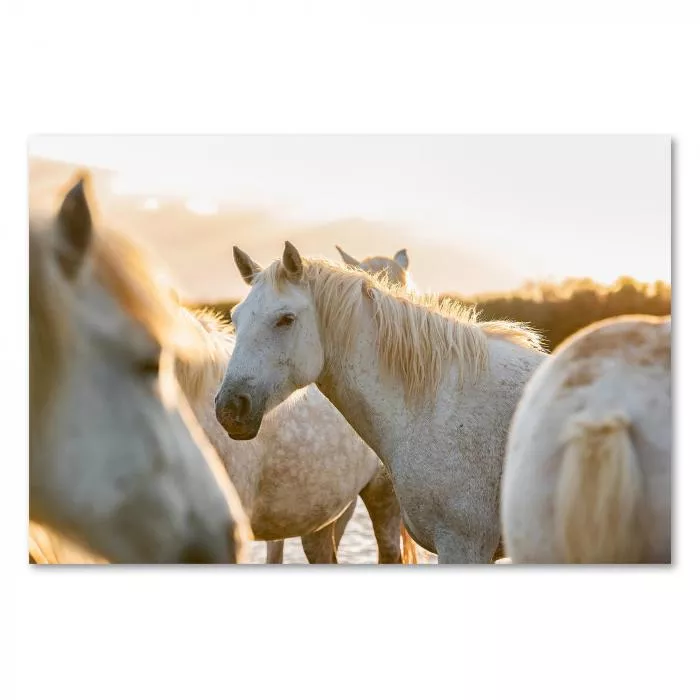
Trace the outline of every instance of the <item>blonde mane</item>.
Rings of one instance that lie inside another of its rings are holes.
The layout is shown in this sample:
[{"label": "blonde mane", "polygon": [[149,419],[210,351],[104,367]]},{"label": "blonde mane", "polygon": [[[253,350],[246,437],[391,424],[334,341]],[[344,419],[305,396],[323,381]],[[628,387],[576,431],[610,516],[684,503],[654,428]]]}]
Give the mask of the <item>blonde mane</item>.
[{"label": "blonde mane", "polygon": [[[355,337],[363,298],[372,300],[377,331],[377,348],[381,365],[402,382],[408,399],[435,395],[445,370],[453,362],[458,363],[460,382],[468,376],[475,383],[488,369],[488,336],[493,336],[529,349],[542,351],[541,336],[525,324],[507,321],[479,322],[477,312],[449,299],[440,300],[436,295],[420,295],[413,291],[389,284],[386,280],[329,260],[305,258],[303,280],[309,285],[316,308],[328,360],[336,365],[342,365]],[[257,275],[255,280],[270,284],[277,290],[287,283],[286,273],[280,261],[276,261]]]},{"label": "blonde mane", "polygon": [[200,400],[206,391],[222,382],[235,341],[232,327],[220,314],[208,309],[199,309],[192,311],[182,307],[181,312],[197,336],[197,351],[184,356],[177,356],[175,368],[178,381],[190,403]]}]

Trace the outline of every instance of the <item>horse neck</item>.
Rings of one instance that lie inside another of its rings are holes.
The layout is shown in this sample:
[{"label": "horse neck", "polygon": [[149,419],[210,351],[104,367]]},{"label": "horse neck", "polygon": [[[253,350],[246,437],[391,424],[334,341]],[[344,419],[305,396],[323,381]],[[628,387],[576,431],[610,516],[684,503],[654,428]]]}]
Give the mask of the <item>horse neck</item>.
[{"label": "horse neck", "polygon": [[362,313],[359,327],[352,344],[341,362],[326,362],[320,377],[316,383],[321,392],[330,400],[364,441],[383,461],[391,451],[396,427],[407,415],[403,386],[385,373],[381,372],[377,349],[377,331],[368,313]]},{"label": "horse neck", "polygon": [[[353,344],[340,362],[327,362],[317,384],[319,388],[343,415],[360,436],[385,463],[404,430],[410,430],[418,415],[426,409],[431,410],[429,405],[409,405],[402,382],[382,370],[377,350],[378,332],[369,311],[365,310],[361,314]],[[484,414],[485,422],[496,421],[503,412],[512,412],[526,382],[546,355],[533,349],[523,347],[495,334],[487,334],[489,366],[478,390],[467,392],[470,409]],[[445,382],[455,382],[454,392],[466,400],[466,394],[458,388],[456,371],[453,366]]]}]

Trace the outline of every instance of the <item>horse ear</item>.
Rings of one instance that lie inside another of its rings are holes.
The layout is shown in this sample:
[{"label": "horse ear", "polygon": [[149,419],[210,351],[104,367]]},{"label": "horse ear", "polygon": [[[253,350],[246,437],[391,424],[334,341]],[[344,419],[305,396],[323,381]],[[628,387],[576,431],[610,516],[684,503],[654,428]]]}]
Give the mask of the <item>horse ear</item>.
[{"label": "horse ear", "polygon": [[248,285],[252,285],[255,275],[259,273],[262,269],[259,264],[254,261],[250,256],[236,246],[233,246],[233,255],[235,263],[243,279]]},{"label": "horse ear", "polygon": [[405,248],[400,250],[395,254],[394,259],[404,270],[407,270],[409,266],[409,259],[407,254],[407,250]]},{"label": "horse ear", "polygon": [[361,267],[361,263],[343,251],[340,246],[336,245],[336,248],[340,254],[342,259],[348,266],[355,267]]},{"label": "horse ear", "polygon": [[297,282],[301,280],[303,273],[303,261],[297,249],[287,240],[282,258],[282,264],[288,279],[292,282]]},{"label": "horse ear", "polygon": [[90,210],[85,191],[85,180],[86,176],[82,176],[66,195],[57,214],[58,237],[57,254],[58,261],[66,276],[71,279],[75,277],[82,265],[93,238],[93,225]]}]

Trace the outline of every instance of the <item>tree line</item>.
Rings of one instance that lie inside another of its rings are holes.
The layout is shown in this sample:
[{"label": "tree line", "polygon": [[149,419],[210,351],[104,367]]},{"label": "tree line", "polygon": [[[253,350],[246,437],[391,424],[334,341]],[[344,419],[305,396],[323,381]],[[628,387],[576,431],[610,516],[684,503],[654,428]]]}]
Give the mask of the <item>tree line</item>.
[{"label": "tree line", "polygon": [[[548,350],[553,350],[565,339],[583,327],[606,318],[630,314],[644,314],[662,316],[671,314],[671,285],[661,281],[650,283],[640,282],[630,277],[621,277],[613,284],[608,286],[599,284],[588,278],[571,278],[559,283],[539,282],[529,282],[513,292],[481,295],[466,296],[456,292],[445,292],[439,297],[452,299],[466,306],[476,306],[481,320],[505,319],[527,323],[543,334]],[[203,306],[213,309],[228,319],[230,310],[239,300],[202,304],[188,304],[194,308]]]}]

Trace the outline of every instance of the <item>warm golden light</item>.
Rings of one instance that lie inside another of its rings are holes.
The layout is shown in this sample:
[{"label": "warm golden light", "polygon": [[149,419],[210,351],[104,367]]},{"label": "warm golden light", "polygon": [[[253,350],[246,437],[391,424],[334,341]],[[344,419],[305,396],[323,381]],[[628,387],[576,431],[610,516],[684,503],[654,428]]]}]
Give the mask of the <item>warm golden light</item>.
[{"label": "warm golden light", "polygon": [[35,160],[31,187],[48,201],[77,165],[94,169],[95,182],[101,185],[100,206],[110,223],[148,241],[172,268],[189,296],[214,299],[246,292],[245,284],[231,273],[229,252],[234,242],[266,262],[280,255],[282,244],[288,234],[304,254],[336,257],[338,243],[356,257],[408,248],[413,281],[422,291],[482,294],[517,288],[528,280],[559,282],[566,278],[593,278],[597,283],[612,284],[622,273],[644,281],[671,279],[670,190],[670,141],[662,137],[477,137],[372,137],[133,136],[127,137],[35,137],[30,144],[30,157]]},{"label": "warm golden light", "polygon": [[187,209],[196,214],[206,216],[214,215],[218,212],[219,208],[217,203],[211,200],[208,200],[204,198],[193,198],[187,200],[185,205]]}]

